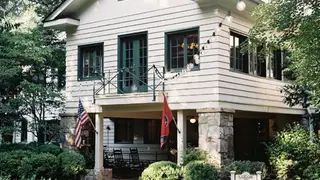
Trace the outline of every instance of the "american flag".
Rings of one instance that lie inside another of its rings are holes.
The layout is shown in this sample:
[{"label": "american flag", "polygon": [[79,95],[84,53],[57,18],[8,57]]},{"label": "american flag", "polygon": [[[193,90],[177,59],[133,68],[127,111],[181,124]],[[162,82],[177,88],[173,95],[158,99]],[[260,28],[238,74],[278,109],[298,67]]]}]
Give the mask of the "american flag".
[{"label": "american flag", "polygon": [[82,104],[80,99],[79,98],[78,112],[78,116],[76,125],[75,134],[75,144],[77,148],[78,146],[78,149],[81,145],[82,138],[81,137],[81,130],[84,125],[89,122],[89,117]]}]

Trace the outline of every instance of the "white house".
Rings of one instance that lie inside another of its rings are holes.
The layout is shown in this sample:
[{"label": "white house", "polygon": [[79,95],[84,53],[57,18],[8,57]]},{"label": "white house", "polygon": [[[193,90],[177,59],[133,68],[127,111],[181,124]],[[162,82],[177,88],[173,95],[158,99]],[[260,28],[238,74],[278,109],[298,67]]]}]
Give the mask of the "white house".
[{"label": "white house", "polygon": [[[252,10],[263,1],[257,0],[245,0],[237,5],[237,0],[86,0],[66,0],[45,19],[45,27],[63,30],[67,33],[66,115],[65,121],[75,122],[79,97],[83,102],[85,109],[92,115],[99,133],[95,136],[95,168],[102,168],[103,148],[110,150],[120,148],[127,153],[130,148],[138,148],[144,158],[154,158],[154,154],[160,155],[156,160],[173,158],[159,148],[160,124],[163,98],[162,91],[166,94],[171,109],[177,121],[181,133],[177,133],[173,123],[169,144],[170,148],[177,149],[177,162],[181,163],[181,157],[188,144],[202,148],[209,152],[217,162],[222,163],[227,159],[239,159],[258,160],[264,155],[261,143],[269,140],[277,129],[283,127],[286,122],[300,120],[304,110],[298,107],[291,108],[284,104],[280,89],[286,82],[281,71],[285,54],[280,51],[275,51],[274,56],[258,57],[254,54],[240,54],[240,45],[246,38],[247,33],[254,23],[251,17]],[[192,70],[183,73],[185,67]],[[246,6],[244,10],[243,2]]]}]

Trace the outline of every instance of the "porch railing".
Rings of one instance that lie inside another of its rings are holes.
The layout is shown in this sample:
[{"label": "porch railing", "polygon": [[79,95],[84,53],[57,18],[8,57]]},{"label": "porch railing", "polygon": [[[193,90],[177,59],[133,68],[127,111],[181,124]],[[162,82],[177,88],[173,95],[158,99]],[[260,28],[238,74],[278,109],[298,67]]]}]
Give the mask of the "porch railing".
[{"label": "porch railing", "polygon": [[[153,65],[148,69],[145,67],[140,66],[138,67],[127,67],[116,70],[108,70],[106,75],[104,72],[102,75],[97,74],[100,82],[98,83],[95,82],[93,88],[93,103],[95,103],[96,97],[98,95],[112,94],[114,93],[118,94],[135,93],[139,93],[152,91],[153,97],[152,101],[156,101],[156,91],[164,91],[165,87],[165,80],[164,76],[165,72],[165,67],[158,67]],[[162,72],[159,71],[160,68]]]}]

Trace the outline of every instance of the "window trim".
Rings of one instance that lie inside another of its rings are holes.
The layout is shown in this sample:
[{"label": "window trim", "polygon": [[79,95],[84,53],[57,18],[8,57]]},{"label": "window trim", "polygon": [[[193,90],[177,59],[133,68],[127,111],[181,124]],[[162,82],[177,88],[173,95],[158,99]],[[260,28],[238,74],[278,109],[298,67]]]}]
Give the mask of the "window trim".
[{"label": "window trim", "polygon": [[[198,33],[198,38],[199,50],[201,46],[200,43],[200,28],[198,25],[197,27],[193,27],[185,29],[171,31],[165,32],[165,42],[164,44],[165,54],[164,58],[165,56],[164,62],[165,60],[165,68],[166,72],[178,72],[182,70],[184,68],[172,68],[168,66],[170,66],[169,49],[169,36],[176,34],[189,33],[187,32],[197,31]],[[200,69],[200,63],[199,65],[192,68],[191,71],[199,71]],[[186,66],[185,64],[184,67]]]},{"label": "window trim", "polygon": [[102,48],[102,63],[101,65],[103,70],[102,74],[104,74],[104,43],[102,42],[98,43],[97,43],[82,45],[78,46],[78,50],[77,71],[77,80],[80,81],[85,81],[98,80],[99,78],[98,76],[82,77],[81,72],[84,70],[80,68],[83,67],[80,65],[83,65],[82,53],[84,48],[88,48],[96,46],[101,46]]}]

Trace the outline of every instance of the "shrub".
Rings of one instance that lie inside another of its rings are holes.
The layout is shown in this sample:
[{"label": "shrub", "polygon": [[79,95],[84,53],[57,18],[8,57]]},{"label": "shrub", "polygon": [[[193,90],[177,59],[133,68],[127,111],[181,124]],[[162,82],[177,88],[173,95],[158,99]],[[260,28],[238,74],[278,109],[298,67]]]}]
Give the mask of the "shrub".
[{"label": "shrub", "polygon": [[34,152],[18,150],[16,151],[8,152],[4,152],[0,153],[0,175],[3,176],[10,176],[14,178],[18,177],[22,177],[24,176],[26,172],[30,172],[32,170],[31,166],[26,163],[26,162],[31,156],[35,154]]},{"label": "shrub", "polygon": [[218,175],[218,171],[216,167],[213,165],[209,163],[202,161],[194,161],[189,163],[185,166],[183,173],[184,171],[184,180],[217,180],[219,179]]},{"label": "shrub", "polygon": [[[310,136],[308,131],[299,125],[291,125],[287,127],[281,132],[277,134],[274,140],[267,148],[270,158],[270,164],[273,168],[277,174],[278,179],[307,179],[306,175],[308,171],[304,172],[309,166],[319,164],[320,162],[320,152],[319,150],[320,146],[319,139],[315,136],[312,144],[310,141]],[[309,172],[313,169],[310,167]]]},{"label": "shrub", "polygon": [[60,162],[60,166],[62,175],[65,179],[79,179],[80,176],[86,174],[85,165],[85,161],[84,157],[80,154],[76,152],[72,151],[68,151],[70,152],[64,152],[58,155],[58,158]]},{"label": "shrub", "polygon": [[182,178],[182,174],[181,169],[178,165],[172,162],[165,161],[161,161],[152,164],[142,172],[142,174],[140,178],[140,180],[175,180],[180,179]]},{"label": "shrub", "polygon": [[56,156],[52,154],[46,153],[42,153],[40,154],[36,154],[30,157],[30,158],[27,162],[32,168],[32,172],[31,176],[29,175],[28,177],[34,176],[34,175],[38,178],[53,178],[57,177],[57,173],[59,168],[59,162]]},{"label": "shrub", "polygon": [[189,162],[198,161],[203,161],[207,162],[209,158],[209,156],[207,152],[203,150],[196,148],[188,148],[182,159],[183,161],[183,166],[187,165]]},{"label": "shrub", "polygon": [[320,179],[320,164],[316,165],[311,165],[306,169],[304,170],[303,174],[306,179],[311,179],[309,180],[313,179],[311,180],[316,179]]},{"label": "shrub", "polygon": [[36,149],[37,145],[34,143],[25,144],[23,143],[2,143],[4,144],[0,144],[0,152],[9,152],[17,150],[36,151]]},{"label": "shrub", "polygon": [[229,179],[230,175],[230,171],[236,171],[237,174],[240,174],[244,172],[248,172],[251,174],[256,174],[257,171],[261,171],[262,173],[262,178],[266,178],[265,177],[267,173],[267,169],[265,163],[261,162],[242,161],[234,161],[228,165],[221,168],[220,175],[219,175],[221,179]]},{"label": "shrub", "polygon": [[47,144],[39,146],[38,150],[40,154],[41,153],[49,153],[54,155],[57,156],[61,153],[62,153],[62,149],[58,146],[53,144]]}]

